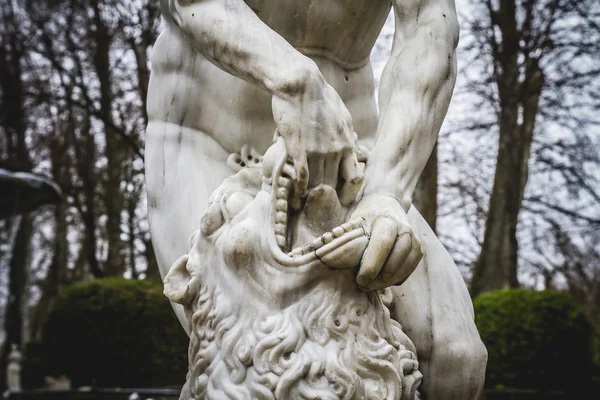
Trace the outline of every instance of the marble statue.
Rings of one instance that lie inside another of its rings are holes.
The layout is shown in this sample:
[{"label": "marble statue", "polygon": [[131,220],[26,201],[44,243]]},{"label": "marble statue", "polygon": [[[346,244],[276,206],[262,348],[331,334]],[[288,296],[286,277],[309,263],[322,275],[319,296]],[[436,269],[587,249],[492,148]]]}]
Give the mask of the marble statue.
[{"label": "marble statue", "polygon": [[12,392],[16,392],[21,390],[21,367],[22,355],[17,346],[14,342],[11,346],[11,350],[8,356],[8,360],[6,373],[7,387],[8,391]]},{"label": "marble statue", "polygon": [[[456,76],[455,51],[459,30],[452,0],[160,0],[165,26],[153,49],[148,99],[149,121],[146,138],[146,172],[150,229],[167,296],[176,304],[175,311],[190,337],[189,372],[181,399],[477,399],[483,385],[487,353],[477,333],[469,293],[451,258],[411,202],[412,192],[435,143],[450,100]],[[377,106],[369,55],[392,5],[397,20],[392,53],[384,71]]]}]

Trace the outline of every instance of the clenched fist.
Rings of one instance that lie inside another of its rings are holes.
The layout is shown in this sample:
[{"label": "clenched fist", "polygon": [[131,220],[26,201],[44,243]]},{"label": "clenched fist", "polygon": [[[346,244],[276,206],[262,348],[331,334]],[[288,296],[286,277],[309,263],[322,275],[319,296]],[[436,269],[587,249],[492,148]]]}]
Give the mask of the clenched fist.
[{"label": "clenched fist", "polygon": [[370,238],[369,243],[363,255],[356,278],[358,286],[365,290],[377,290],[403,283],[412,273],[420,262],[423,255],[420,241],[416,236],[409,224],[406,213],[395,198],[385,195],[372,194],[360,200],[350,219],[363,217],[367,224],[367,232]]}]

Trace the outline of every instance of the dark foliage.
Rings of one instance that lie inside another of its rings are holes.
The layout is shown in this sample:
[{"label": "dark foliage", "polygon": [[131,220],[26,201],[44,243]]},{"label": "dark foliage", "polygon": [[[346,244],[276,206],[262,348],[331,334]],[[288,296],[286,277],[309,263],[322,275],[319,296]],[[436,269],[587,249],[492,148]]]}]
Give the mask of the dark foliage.
[{"label": "dark foliage", "polygon": [[39,341],[31,341],[25,346],[23,353],[24,358],[22,363],[21,380],[22,387],[25,389],[36,389],[44,386],[44,378],[47,369],[44,355],[43,344]]},{"label": "dark foliage", "polygon": [[517,289],[491,292],[482,295],[475,299],[474,304],[477,326],[488,351],[489,356],[486,377],[486,388],[501,387],[536,390],[541,392],[554,391],[579,392],[590,385],[592,372],[592,353],[591,349],[593,329],[580,306],[576,304],[567,293],[552,291],[537,291]]},{"label": "dark foliage", "polygon": [[104,387],[159,387],[171,385],[180,385],[184,382],[187,369],[187,337],[177,320],[167,300],[162,293],[162,285],[152,282],[111,278],[80,283],[67,288],[57,297],[43,330],[42,341],[46,360],[51,369],[47,373],[56,376],[64,374],[70,378],[74,387],[85,385]]}]

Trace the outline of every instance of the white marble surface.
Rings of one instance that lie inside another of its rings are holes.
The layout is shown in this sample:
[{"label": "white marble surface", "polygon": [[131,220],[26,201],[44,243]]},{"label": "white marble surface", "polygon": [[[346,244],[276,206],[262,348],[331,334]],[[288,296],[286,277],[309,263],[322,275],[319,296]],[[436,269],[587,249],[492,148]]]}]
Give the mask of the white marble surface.
[{"label": "white marble surface", "polygon": [[11,350],[8,356],[8,361],[6,369],[6,379],[7,389],[12,392],[16,392],[21,390],[21,369],[22,355],[18,348],[16,344],[11,344]]},{"label": "white marble surface", "polygon": [[471,302],[457,267],[411,203],[412,192],[434,144],[449,103],[456,75],[455,51],[458,29],[452,0],[394,1],[396,24],[392,53],[380,81],[379,106],[375,100],[375,85],[369,55],[389,12],[389,0],[310,0],[244,1],[162,0],[167,23],[154,48],[148,100],[149,123],[146,146],[146,171],[152,238],[168,298],[185,306],[175,310],[191,336],[190,373],[182,397],[198,399],[244,398],[407,399],[418,398],[417,389],[429,399],[475,399],[482,388],[486,354],[475,327]]},{"label": "white marble surface", "polygon": [[[340,204],[336,190],[326,184],[310,189],[302,210],[296,218],[288,209],[291,165],[286,164],[287,155],[282,138],[268,152],[262,163],[252,164],[228,179],[215,191],[207,212],[202,219],[201,230],[192,236],[189,253],[177,260],[165,279],[165,294],[172,300],[184,305],[191,330],[190,374],[182,398],[207,399],[235,398],[254,399],[346,398],[351,399],[414,399],[422,377],[413,344],[389,313],[391,295],[377,292],[356,290],[354,270],[369,243],[364,219],[347,219],[348,210]],[[289,232],[288,238],[279,232]]]}]

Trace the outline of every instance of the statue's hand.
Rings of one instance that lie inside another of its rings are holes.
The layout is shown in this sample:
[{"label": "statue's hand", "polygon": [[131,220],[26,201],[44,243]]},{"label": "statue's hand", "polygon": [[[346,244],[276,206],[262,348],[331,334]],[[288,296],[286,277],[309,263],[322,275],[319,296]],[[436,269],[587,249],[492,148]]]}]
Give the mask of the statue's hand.
[{"label": "statue's hand", "polygon": [[358,164],[355,148],[358,140],[353,128],[351,115],[338,94],[326,81],[315,66],[315,70],[308,71],[300,79],[294,80],[298,83],[293,90],[289,89],[285,95],[274,95],[272,102],[273,113],[278,133],[284,140],[288,156],[292,160],[295,173],[291,178],[294,182],[291,205],[299,204],[297,200],[305,196],[308,188],[316,187],[320,184],[326,184],[338,189],[338,194],[342,204],[349,204],[354,200],[362,184],[363,176]]},{"label": "statue's hand", "polygon": [[367,224],[367,231],[370,237],[369,243],[363,255],[356,279],[358,286],[366,290],[377,290],[402,283],[410,276],[417,266],[423,255],[420,241],[416,236],[409,224],[407,215],[397,200],[389,196],[374,194],[360,200],[352,214],[351,219],[363,217]]}]

